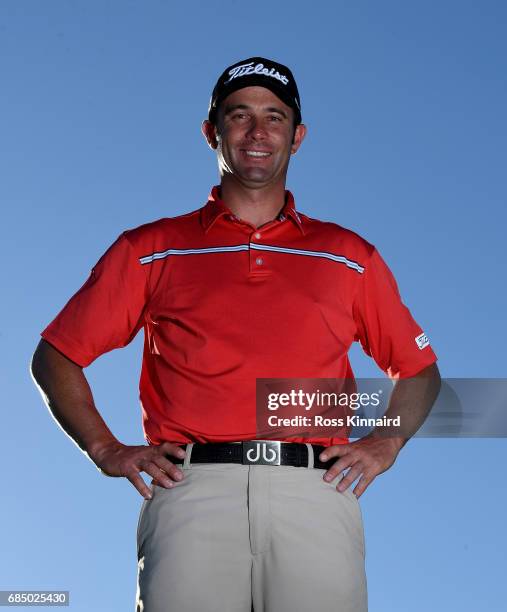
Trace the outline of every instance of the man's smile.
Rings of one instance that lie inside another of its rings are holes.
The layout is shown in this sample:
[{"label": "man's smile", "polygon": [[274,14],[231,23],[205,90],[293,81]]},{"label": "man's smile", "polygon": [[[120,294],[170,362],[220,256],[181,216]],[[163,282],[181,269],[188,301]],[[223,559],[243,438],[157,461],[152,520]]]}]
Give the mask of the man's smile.
[{"label": "man's smile", "polygon": [[261,158],[265,158],[271,156],[271,153],[266,151],[261,151],[249,149],[241,149],[241,152],[250,157]]}]

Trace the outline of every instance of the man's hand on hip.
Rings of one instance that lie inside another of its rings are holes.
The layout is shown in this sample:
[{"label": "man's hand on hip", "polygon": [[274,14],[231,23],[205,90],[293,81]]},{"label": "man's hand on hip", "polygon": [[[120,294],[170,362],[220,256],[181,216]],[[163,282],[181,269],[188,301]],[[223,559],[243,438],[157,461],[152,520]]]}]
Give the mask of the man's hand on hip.
[{"label": "man's hand on hip", "polygon": [[144,498],[151,498],[151,492],[139,473],[143,471],[153,477],[155,484],[170,488],[178,481],[183,479],[183,472],[167,459],[167,455],[183,458],[186,453],[177,444],[166,442],[158,446],[128,446],[121,443],[115,438],[105,423],[95,406],[90,387],[81,367],[61,353],[45,340],[41,340],[34,354],[31,367],[32,374],[52,415],[66,433],[95,464],[102,473],[109,476],[127,477]]},{"label": "man's hand on hip", "polygon": [[319,460],[326,461],[336,456],[341,458],[331,466],[324,475],[324,480],[331,483],[343,470],[348,469],[347,473],[337,486],[338,492],[343,492],[360,476],[359,481],[353,491],[358,499],[376,477],[392,466],[403,444],[398,438],[386,438],[367,436],[359,440],[348,444],[342,444],[331,446],[321,453]]},{"label": "man's hand on hip", "polygon": [[102,474],[113,477],[126,477],[145,499],[151,498],[151,492],[139,472],[145,472],[154,479],[154,484],[168,488],[172,488],[176,482],[181,481],[184,477],[183,472],[167,458],[167,454],[181,459],[185,457],[185,451],[174,443],[165,442],[158,446],[129,446],[113,440],[89,455]]},{"label": "man's hand on hip", "polygon": [[343,470],[348,469],[347,473],[337,486],[338,491],[343,492],[360,476],[358,483],[353,492],[358,499],[375,478],[392,466],[401,448],[418,430],[426,418],[439,392],[441,383],[440,376],[437,366],[434,362],[409,378],[396,380],[385,416],[390,417],[399,417],[404,426],[402,430],[396,429],[393,436],[388,428],[380,427],[376,428],[365,437],[352,443],[332,446],[324,450],[320,456],[321,462],[336,457],[341,457],[324,475],[325,481],[332,481]]}]

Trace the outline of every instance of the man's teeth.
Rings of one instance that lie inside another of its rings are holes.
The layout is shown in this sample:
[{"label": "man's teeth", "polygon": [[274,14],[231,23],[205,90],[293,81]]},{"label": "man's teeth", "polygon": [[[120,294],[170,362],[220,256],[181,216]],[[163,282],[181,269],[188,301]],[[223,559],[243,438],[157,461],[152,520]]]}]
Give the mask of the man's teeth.
[{"label": "man's teeth", "polygon": [[244,152],[249,156],[258,157],[266,157],[270,155],[270,153],[269,152],[249,151],[248,150]]}]

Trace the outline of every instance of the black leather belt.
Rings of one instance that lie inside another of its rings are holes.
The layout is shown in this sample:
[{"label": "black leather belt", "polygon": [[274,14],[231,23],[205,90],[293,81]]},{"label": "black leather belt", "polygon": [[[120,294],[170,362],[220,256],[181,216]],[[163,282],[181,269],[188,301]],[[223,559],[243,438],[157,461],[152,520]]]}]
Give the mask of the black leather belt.
[{"label": "black leather belt", "polygon": [[[264,440],[250,440],[237,443],[220,443],[194,444],[191,452],[190,463],[235,463],[247,465],[283,465],[299,467],[308,467],[308,449],[306,444]],[[333,458],[324,463],[319,460],[319,455],[326,447],[319,445],[312,444],[314,458],[313,467],[319,469],[328,469],[338,458]],[[171,461],[176,464],[182,464],[184,460],[170,457]]]}]

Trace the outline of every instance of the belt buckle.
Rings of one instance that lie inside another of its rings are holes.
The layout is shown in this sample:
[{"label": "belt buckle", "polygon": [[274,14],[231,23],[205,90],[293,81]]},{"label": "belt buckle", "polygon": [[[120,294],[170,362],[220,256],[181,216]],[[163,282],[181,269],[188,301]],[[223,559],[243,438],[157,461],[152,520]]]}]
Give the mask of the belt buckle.
[{"label": "belt buckle", "polygon": [[281,465],[281,441],[272,441],[254,440],[252,441],[242,441],[242,448],[243,452],[242,463],[245,465]]}]

